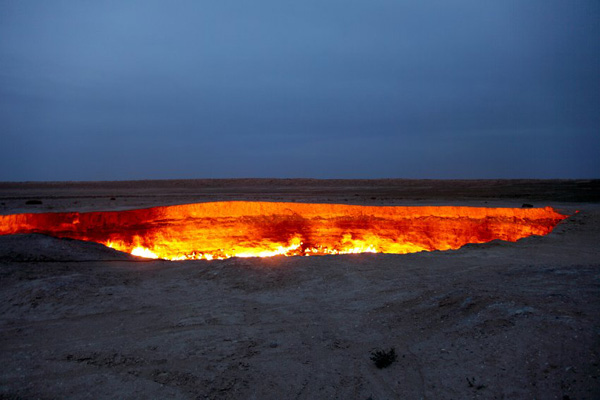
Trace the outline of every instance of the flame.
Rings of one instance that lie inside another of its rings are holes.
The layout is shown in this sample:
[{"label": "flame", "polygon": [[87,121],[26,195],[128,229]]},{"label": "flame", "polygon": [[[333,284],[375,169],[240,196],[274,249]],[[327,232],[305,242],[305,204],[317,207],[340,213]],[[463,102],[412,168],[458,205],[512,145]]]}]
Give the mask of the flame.
[{"label": "flame", "polygon": [[401,254],[425,251],[456,249],[468,243],[482,243],[496,240],[515,241],[527,236],[548,234],[565,216],[550,208],[487,208],[446,206],[440,207],[426,206],[422,207],[356,206],[332,204],[250,202],[239,201],[192,204],[123,211],[20,214],[0,216],[0,234],[35,233],[98,242],[112,248],[146,258],[159,258],[171,260],[208,260],[241,257],[301,256],[366,253],[390,253]]},{"label": "flame", "polygon": [[131,250],[131,254],[137,256],[145,258],[157,259],[160,257],[149,249],[139,246],[134,248]]}]

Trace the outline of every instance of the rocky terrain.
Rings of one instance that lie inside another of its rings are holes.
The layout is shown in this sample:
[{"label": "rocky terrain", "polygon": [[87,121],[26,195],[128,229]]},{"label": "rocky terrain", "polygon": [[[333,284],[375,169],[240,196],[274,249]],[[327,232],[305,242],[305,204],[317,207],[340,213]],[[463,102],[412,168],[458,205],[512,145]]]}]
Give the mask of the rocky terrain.
[{"label": "rocky terrain", "polygon": [[[230,199],[319,202],[379,205],[453,204],[521,207],[522,203],[554,207],[570,216],[545,237],[529,237],[515,243],[493,242],[446,252],[427,252],[405,255],[368,254],[310,257],[284,257],[175,262],[140,259],[96,244],[37,235],[0,236],[0,398],[106,398],[313,399],[317,398],[362,399],[594,399],[600,397],[600,224],[599,181],[402,181],[233,180],[229,181],[156,181],[125,183],[0,183],[0,213],[108,210]],[[395,349],[398,359],[386,368],[378,369],[370,359],[373,351]]]}]

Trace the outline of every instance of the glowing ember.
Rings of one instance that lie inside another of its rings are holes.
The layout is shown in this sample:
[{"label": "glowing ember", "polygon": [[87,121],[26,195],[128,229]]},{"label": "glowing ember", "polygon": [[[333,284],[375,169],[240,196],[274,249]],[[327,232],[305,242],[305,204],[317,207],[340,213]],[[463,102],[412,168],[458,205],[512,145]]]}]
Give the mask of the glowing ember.
[{"label": "glowing ember", "polygon": [[265,202],[216,202],[123,211],[78,213],[19,214],[0,216],[0,234],[35,233],[97,242],[118,250],[142,257],[175,260],[198,259],[222,259],[232,257],[268,257],[277,255],[296,256],[361,253],[393,253],[400,254],[424,251],[456,249],[468,243],[483,243],[497,239],[513,241],[532,235],[546,235],[565,217],[551,208],[509,208],[441,207],[383,207],[330,204],[277,203]]}]

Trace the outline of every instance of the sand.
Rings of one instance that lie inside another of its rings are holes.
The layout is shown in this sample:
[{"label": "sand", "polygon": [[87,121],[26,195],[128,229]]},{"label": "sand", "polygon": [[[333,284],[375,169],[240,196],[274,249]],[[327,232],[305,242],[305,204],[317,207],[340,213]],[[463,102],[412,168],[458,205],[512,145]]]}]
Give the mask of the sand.
[{"label": "sand", "polygon": [[[395,255],[369,254],[333,256],[174,262],[141,260],[91,243],[32,235],[0,236],[0,332],[0,398],[70,398],[349,399],[592,399],[600,397],[600,245],[600,181],[402,181],[233,180],[229,181],[186,181],[0,184],[0,213],[109,210],[228,199],[330,202],[377,205],[455,204],[477,206],[552,206],[572,215],[547,236],[526,238],[516,243],[494,242],[482,245],[469,245],[457,251]],[[371,351],[394,348],[399,359],[386,369],[377,369],[370,359]],[[42,200],[42,204],[25,205],[30,199]]]}]

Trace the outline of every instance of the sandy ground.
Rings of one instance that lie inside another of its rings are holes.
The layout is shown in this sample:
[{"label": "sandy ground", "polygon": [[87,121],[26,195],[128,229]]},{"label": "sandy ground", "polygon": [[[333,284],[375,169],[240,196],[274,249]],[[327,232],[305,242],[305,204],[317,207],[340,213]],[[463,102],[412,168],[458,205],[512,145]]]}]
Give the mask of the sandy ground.
[{"label": "sandy ground", "polygon": [[[515,243],[495,242],[483,245],[469,245],[457,251],[394,255],[359,255],[177,262],[143,261],[96,244],[32,235],[0,236],[0,398],[176,398],[255,399],[591,399],[600,398],[600,226],[599,181],[252,181],[169,181],[128,183],[0,184],[1,213],[117,209],[229,199],[332,202],[359,204],[442,204],[519,206],[525,202],[540,206],[552,205],[565,212],[581,211],[563,222],[549,236],[528,238]],[[378,370],[369,358],[372,350],[395,348],[399,359],[388,368]],[[40,199],[43,204],[25,205],[30,199]]]}]

